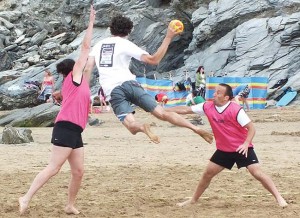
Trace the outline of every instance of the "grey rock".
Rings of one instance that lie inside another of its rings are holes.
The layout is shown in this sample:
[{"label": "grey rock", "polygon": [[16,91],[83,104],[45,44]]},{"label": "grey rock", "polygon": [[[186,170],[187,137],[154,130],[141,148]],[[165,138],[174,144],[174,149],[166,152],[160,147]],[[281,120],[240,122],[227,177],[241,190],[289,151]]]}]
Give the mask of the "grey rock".
[{"label": "grey rock", "polygon": [[47,37],[48,31],[45,29],[41,30],[43,31],[37,33],[32,37],[30,41],[31,43],[31,45],[38,45],[42,44],[43,40]]},{"label": "grey rock", "polygon": [[33,142],[33,139],[31,135],[32,131],[29,129],[25,129],[19,130],[11,126],[5,126],[5,127],[2,134],[2,143],[7,144],[20,144]]},{"label": "grey rock", "polygon": [[0,34],[7,35],[11,34],[10,33],[10,30],[8,29],[4,26],[0,26]]},{"label": "grey rock", "polygon": [[22,12],[20,11],[14,10],[16,11],[0,11],[0,17],[1,17],[11,22],[15,22],[15,21],[19,20],[20,16],[21,18]]},{"label": "grey rock", "polygon": [[103,121],[102,121],[97,118],[95,118],[89,117],[89,118],[88,122],[90,126],[99,126],[103,123],[105,122]]},{"label": "grey rock", "polygon": [[60,109],[60,107],[51,103],[45,103],[33,108],[31,108],[17,109],[12,111],[12,112],[4,116],[0,117],[0,126],[10,125],[16,127],[49,127],[54,126],[55,117],[56,117]]},{"label": "grey rock", "polygon": [[13,63],[12,59],[11,59],[6,51],[7,50],[1,49],[0,50],[0,71],[3,71],[11,69],[13,65]]},{"label": "grey rock", "polygon": [[155,8],[160,7],[163,1],[161,0],[146,0],[146,3],[151,6]]},{"label": "grey rock", "polygon": [[198,26],[201,22],[207,18],[209,14],[208,13],[208,9],[205,7],[199,7],[198,9],[193,12],[191,22],[192,22],[194,26]]},{"label": "grey rock", "polygon": [[[203,65],[207,73],[213,72],[215,76],[265,76],[269,78],[269,87],[280,79],[289,77],[288,85],[299,91],[300,47],[300,23],[299,0],[244,0],[194,1],[186,0],[182,1],[118,0],[94,0],[94,6],[97,11],[93,34],[92,45],[110,34],[108,29],[110,20],[115,13],[122,13],[131,18],[134,24],[134,28],[129,39],[150,53],[154,53],[160,45],[165,35],[168,22],[173,19],[182,20],[185,26],[185,31],[179,36],[173,39],[164,58],[158,66],[152,66],[133,60],[129,69],[136,75],[152,77],[155,73],[157,78],[172,74],[174,79],[182,79],[184,68],[194,73],[199,65]],[[89,17],[89,1],[85,0],[59,1],[30,0],[23,5],[15,0],[7,0],[9,7],[0,12],[0,20],[5,20],[2,26],[11,31],[4,30],[0,37],[0,47],[5,61],[1,62],[4,67],[0,72],[9,69],[14,69],[16,74],[0,75],[0,108],[14,108],[33,107],[39,102],[33,103],[35,94],[23,89],[24,81],[41,81],[43,77],[43,68],[50,67],[56,79],[56,88],[60,88],[61,78],[56,74],[55,66],[63,58],[77,58]],[[91,85],[93,91],[98,84],[97,80],[93,79]],[[31,94],[31,98],[22,96],[22,92]],[[29,60],[39,55],[41,59]],[[96,68],[93,72],[94,79],[97,75]],[[267,96],[271,101],[275,94]],[[297,97],[294,102],[300,103]]]},{"label": "grey rock", "polygon": [[10,30],[10,29],[14,28],[14,24],[11,23],[5,19],[0,17],[0,25],[3,24],[6,28]]}]

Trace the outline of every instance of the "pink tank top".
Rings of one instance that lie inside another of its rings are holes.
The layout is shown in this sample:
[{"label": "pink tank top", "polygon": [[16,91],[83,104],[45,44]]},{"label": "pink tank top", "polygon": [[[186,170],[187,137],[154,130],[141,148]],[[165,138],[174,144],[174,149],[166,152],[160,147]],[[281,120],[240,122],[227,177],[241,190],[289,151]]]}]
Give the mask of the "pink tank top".
[{"label": "pink tank top", "polygon": [[71,71],[63,81],[62,92],[63,99],[61,108],[56,118],[55,122],[62,121],[66,121],[70,122],[79,126],[83,129],[85,129],[88,120],[88,116],[90,104],[90,90],[89,85],[83,75],[81,83],[79,86],[74,85],[72,80],[73,76]]},{"label": "pink tank top", "polygon": [[[238,104],[230,103],[226,109],[221,113],[217,111],[213,102],[209,100],[209,102],[204,103],[203,107],[205,114],[206,114],[212,128],[214,136],[215,136],[216,144],[217,149],[226,152],[235,152],[238,147],[243,144],[247,137],[248,130],[240,125],[237,120],[237,116],[239,112],[242,108]],[[250,143],[249,147],[253,147],[253,143]]]}]

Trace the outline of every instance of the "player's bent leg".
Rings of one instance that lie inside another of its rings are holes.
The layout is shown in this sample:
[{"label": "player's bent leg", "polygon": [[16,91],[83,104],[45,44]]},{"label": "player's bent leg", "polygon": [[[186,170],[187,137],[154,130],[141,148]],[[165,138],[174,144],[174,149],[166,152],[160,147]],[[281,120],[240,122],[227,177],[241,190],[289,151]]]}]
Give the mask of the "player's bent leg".
[{"label": "player's bent leg", "polygon": [[152,142],[156,143],[160,143],[159,137],[152,132],[149,124],[142,124],[136,121],[135,120],[134,115],[130,113],[125,118],[123,122],[123,125],[134,135],[138,133],[138,132],[142,132],[146,134]]},{"label": "player's bent leg", "polygon": [[152,132],[150,128],[150,125],[148,124],[143,124],[143,132],[149,137],[151,141],[157,144],[160,143],[160,140],[158,136],[153,133]]},{"label": "player's bent leg", "polygon": [[277,189],[273,181],[267,174],[263,173],[258,163],[247,166],[247,168],[253,177],[260,181],[263,186],[274,196],[277,201],[279,206],[282,207],[287,207],[288,205],[284,198],[281,195]]},{"label": "player's bent leg", "polygon": [[141,124],[135,120],[134,115],[130,113],[128,114],[127,114],[125,118],[122,123],[123,123],[124,126],[134,135],[138,133],[138,132],[142,132],[142,124]]},{"label": "player's bent leg", "polygon": [[25,195],[19,198],[19,209],[20,215],[23,215],[26,211],[31,200],[34,194],[52,177],[58,173],[61,167],[66,160],[70,154],[72,150],[71,148],[57,146],[53,145],[49,164],[36,176],[31,185],[29,189]]}]

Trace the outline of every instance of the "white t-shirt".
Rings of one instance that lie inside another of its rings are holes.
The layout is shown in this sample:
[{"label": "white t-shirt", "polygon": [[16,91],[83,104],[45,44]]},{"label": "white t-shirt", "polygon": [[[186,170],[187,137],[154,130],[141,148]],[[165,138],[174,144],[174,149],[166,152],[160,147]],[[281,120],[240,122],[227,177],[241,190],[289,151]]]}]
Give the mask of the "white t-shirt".
[{"label": "white t-shirt", "polygon": [[[238,114],[237,119],[238,123],[243,127],[251,121],[250,119],[244,110],[245,109],[241,109]],[[201,115],[205,115],[203,108],[204,103],[202,103],[192,106],[191,107],[191,108],[193,112]],[[220,107],[215,106],[216,110],[220,113],[222,113],[226,108],[229,105],[230,101],[228,103]]]},{"label": "white t-shirt", "polygon": [[186,106],[193,98],[193,94],[191,93],[189,93],[186,98]]},{"label": "white t-shirt", "polygon": [[140,61],[142,55],[148,53],[136,45],[125,38],[114,36],[102,40],[95,45],[89,55],[95,57],[95,62],[98,69],[99,75],[99,81],[108,100],[110,99],[110,95],[112,90],[117,86],[122,84],[123,82],[131,80],[135,80],[136,76],[131,73],[129,69],[129,65],[132,57]]}]

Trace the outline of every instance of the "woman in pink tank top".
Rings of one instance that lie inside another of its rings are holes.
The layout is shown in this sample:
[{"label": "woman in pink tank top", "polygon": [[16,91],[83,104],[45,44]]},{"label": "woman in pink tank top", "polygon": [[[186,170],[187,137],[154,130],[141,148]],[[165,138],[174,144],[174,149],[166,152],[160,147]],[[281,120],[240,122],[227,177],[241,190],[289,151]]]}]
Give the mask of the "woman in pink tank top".
[{"label": "woman in pink tank top", "polygon": [[83,156],[83,144],[81,136],[81,133],[85,128],[88,116],[88,112],[90,101],[90,97],[89,82],[93,64],[93,62],[87,61],[92,37],[93,25],[95,18],[95,11],[91,5],[90,20],[86,33],[82,43],[81,49],[78,60],[76,62],[70,59],[65,59],[57,65],[57,72],[63,75],[64,79],[62,87],[62,95],[63,99],[61,109],[56,119],[51,142],[53,143],[51,155],[49,164],[36,176],[26,194],[19,198],[19,207],[20,215],[24,214],[28,207],[30,201],[35,193],[53,176],[57,174],[67,159],[70,164],[71,172],[71,178],[68,196],[68,202],[65,208],[65,212],[68,214],[79,214],[79,211],[75,207],[75,200],[81,184],[83,173],[83,164],[84,160]]}]

